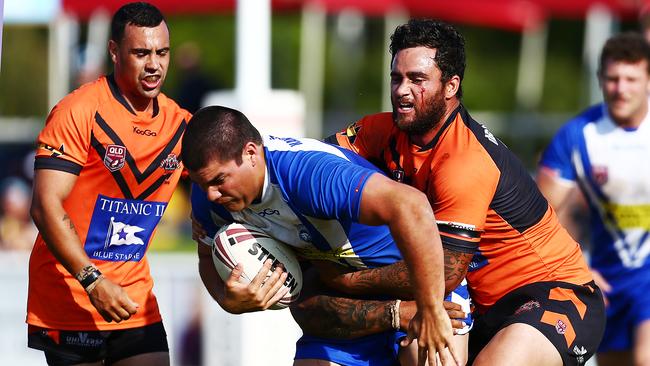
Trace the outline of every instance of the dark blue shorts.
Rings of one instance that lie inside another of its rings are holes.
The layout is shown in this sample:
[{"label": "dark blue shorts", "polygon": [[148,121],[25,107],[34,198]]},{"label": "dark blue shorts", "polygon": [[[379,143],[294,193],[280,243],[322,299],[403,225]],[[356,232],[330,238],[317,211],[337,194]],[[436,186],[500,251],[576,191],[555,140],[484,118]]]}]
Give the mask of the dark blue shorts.
[{"label": "dark blue shorts", "polygon": [[72,365],[82,363],[91,363],[104,360],[106,366],[126,358],[145,353],[160,352],[169,352],[166,334],[162,321],[143,327],[110,331],[78,331],[47,329],[29,325],[28,333],[28,347],[44,351],[48,365]]},{"label": "dark blue shorts", "polygon": [[401,332],[390,331],[373,335],[350,340],[344,340],[328,339],[304,335],[297,342],[295,359],[314,359],[327,360],[345,366],[399,366],[397,355],[399,345],[398,342],[405,334]]}]

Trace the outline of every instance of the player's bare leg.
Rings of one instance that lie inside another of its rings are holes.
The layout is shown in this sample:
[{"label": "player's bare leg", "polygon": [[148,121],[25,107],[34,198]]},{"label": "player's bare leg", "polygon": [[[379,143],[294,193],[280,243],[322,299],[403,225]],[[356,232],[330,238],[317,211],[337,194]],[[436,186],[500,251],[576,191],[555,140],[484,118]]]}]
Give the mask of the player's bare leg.
[{"label": "player's bare leg", "polygon": [[521,323],[515,323],[500,330],[481,351],[478,355],[473,365],[476,366],[490,366],[494,365],[507,366],[513,365],[542,366],[561,366],[563,362],[559,353],[555,347],[541,332],[529,325]]},{"label": "player's bare leg", "polygon": [[635,332],[634,357],[634,366],[650,366],[650,320],[646,320],[640,324],[637,328]]}]

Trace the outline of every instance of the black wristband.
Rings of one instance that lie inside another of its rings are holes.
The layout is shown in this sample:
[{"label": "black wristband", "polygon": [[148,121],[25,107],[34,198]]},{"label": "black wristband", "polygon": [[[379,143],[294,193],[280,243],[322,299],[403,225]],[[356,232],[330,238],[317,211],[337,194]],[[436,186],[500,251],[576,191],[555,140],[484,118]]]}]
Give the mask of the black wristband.
[{"label": "black wristband", "polygon": [[99,270],[95,268],[95,269],[90,272],[80,281],[79,281],[82,286],[84,289],[99,279],[102,274]]}]

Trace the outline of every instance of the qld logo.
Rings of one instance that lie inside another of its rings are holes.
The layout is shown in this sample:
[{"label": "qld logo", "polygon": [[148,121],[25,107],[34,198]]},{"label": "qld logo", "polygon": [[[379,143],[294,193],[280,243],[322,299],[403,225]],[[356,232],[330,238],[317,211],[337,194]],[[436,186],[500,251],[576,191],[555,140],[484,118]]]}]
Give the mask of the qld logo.
[{"label": "qld logo", "polygon": [[123,167],[125,163],[126,153],[127,151],[125,147],[120,145],[107,145],[104,160],[104,164],[111,172],[115,172]]}]

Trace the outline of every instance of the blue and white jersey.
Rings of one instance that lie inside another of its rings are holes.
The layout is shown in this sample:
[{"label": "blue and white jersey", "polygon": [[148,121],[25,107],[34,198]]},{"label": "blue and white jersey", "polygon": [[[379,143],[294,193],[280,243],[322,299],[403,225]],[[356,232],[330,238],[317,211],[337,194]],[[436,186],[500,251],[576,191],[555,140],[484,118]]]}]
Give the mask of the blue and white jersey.
[{"label": "blue and white jersey", "polygon": [[208,201],[206,195],[198,185],[193,185],[191,198],[193,214],[212,238],[221,226],[234,222],[245,223],[259,228],[274,238],[289,245],[306,258],[328,260],[357,269],[378,267],[401,260],[401,256],[387,226],[369,226],[358,223],[362,192],[369,177],[380,171],[364,159],[350,151],[310,139],[299,139],[268,136],[263,138],[266,164],[265,180],[261,199],[240,212],[229,212],[221,205]]},{"label": "blue and white jersey", "polygon": [[605,105],[600,104],[590,108],[569,122],[560,129],[544,153],[540,165],[557,171],[560,179],[569,184],[577,183],[589,202],[592,220],[591,224],[592,236],[592,267],[598,270],[609,280],[624,279],[632,271],[638,271],[650,266],[648,259],[650,252],[650,119],[648,115],[637,129],[625,129],[616,125],[610,118]]}]

